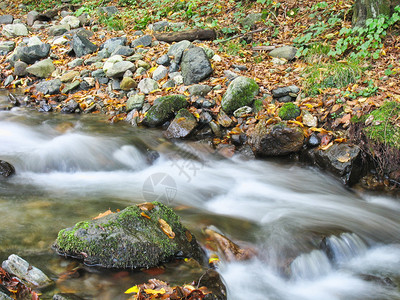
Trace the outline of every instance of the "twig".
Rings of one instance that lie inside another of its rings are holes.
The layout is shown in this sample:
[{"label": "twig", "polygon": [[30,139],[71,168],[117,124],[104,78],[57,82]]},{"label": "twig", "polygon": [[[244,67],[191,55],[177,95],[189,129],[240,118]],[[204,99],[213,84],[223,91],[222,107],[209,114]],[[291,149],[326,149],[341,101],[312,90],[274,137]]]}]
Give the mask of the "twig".
[{"label": "twig", "polygon": [[245,36],[251,34],[264,31],[268,29],[267,27],[263,28],[262,28],[251,31],[241,34],[236,35],[221,41],[218,42],[220,43],[224,43],[233,39],[234,39]]}]

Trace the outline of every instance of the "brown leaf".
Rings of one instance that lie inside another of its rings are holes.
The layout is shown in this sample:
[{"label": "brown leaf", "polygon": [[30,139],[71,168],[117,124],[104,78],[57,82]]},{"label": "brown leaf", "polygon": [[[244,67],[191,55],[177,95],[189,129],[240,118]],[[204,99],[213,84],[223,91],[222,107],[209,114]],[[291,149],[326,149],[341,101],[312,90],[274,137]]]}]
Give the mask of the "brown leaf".
[{"label": "brown leaf", "polygon": [[101,213],[96,217],[92,218],[94,219],[92,220],[99,219],[113,213],[109,208],[108,210],[103,213]]},{"label": "brown leaf", "polygon": [[161,219],[158,220],[158,221],[162,230],[169,238],[173,239],[175,237],[175,233],[173,232],[171,227],[170,226],[165,220]]},{"label": "brown leaf", "polygon": [[143,211],[150,211],[155,207],[153,203],[149,202],[143,202],[145,203],[137,204],[137,205],[139,208],[140,209]]}]

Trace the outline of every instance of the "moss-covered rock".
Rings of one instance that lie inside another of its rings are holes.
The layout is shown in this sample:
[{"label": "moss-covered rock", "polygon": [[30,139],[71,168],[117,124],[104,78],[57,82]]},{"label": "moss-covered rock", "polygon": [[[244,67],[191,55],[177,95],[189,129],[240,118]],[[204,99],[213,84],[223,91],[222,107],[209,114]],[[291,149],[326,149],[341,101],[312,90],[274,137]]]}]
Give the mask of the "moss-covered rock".
[{"label": "moss-covered rock", "polygon": [[175,112],[179,111],[180,109],[185,108],[188,104],[185,96],[181,95],[170,95],[168,96],[164,96],[159,98],[155,100],[153,105],[148,111],[142,122],[145,126],[154,127],[159,126],[163,124],[174,116]]},{"label": "moss-covered rock", "polygon": [[283,123],[280,123],[272,125],[266,125],[266,121],[262,119],[256,126],[248,140],[249,145],[251,146],[254,153],[258,156],[278,156],[287,155],[298,151],[302,148],[304,141],[304,132],[298,127],[289,126]]},{"label": "moss-covered rock", "polygon": [[164,135],[168,138],[183,138],[189,136],[191,132],[195,129],[197,125],[197,121],[195,117],[186,109],[181,109],[177,114],[174,119],[169,126]]},{"label": "moss-covered rock", "polygon": [[253,102],[255,97],[259,91],[259,87],[257,83],[253,79],[241,76],[234,79],[230,84],[221,102],[222,109],[227,113],[232,113],[237,109],[244,106],[251,106]]},{"label": "moss-covered rock", "polygon": [[279,109],[278,116],[283,120],[287,120],[296,119],[299,115],[300,117],[301,112],[300,108],[295,104],[291,102],[281,105],[283,106]]},{"label": "moss-covered rock", "polygon": [[158,201],[144,205],[130,206],[120,212],[107,215],[101,218],[77,223],[74,227],[61,230],[53,247],[59,254],[84,260],[84,264],[99,266],[107,268],[128,268],[153,267],[177,257],[191,257],[198,260],[202,260],[203,254],[194,236],[182,225],[178,216],[169,208]]}]

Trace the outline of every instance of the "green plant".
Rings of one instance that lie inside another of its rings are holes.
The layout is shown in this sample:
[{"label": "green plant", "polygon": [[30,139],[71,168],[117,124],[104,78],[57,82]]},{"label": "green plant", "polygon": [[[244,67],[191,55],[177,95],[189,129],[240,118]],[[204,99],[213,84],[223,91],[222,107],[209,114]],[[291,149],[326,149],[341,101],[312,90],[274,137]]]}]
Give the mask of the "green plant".
[{"label": "green plant", "polygon": [[104,14],[100,14],[99,17],[99,22],[105,25],[110,29],[115,30],[122,30],[126,27],[125,26],[124,22],[119,15],[114,15],[110,17]]},{"label": "green plant", "polygon": [[319,94],[321,90],[328,88],[340,88],[345,87],[350,84],[354,83],[360,78],[362,74],[362,70],[360,66],[360,62],[357,60],[350,60],[346,62],[341,62],[331,61],[324,63],[318,63],[314,65],[307,67],[304,72],[305,82],[305,89],[308,94],[313,95]]}]

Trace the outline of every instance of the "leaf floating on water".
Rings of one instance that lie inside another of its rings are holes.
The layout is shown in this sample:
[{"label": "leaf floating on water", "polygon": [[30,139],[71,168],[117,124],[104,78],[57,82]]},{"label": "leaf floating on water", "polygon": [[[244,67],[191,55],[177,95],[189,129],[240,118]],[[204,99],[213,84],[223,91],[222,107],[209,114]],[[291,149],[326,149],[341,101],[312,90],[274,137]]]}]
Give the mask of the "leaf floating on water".
[{"label": "leaf floating on water", "polygon": [[137,205],[139,208],[140,209],[143,211],[150,211],[155,207],[153,203],[149,202],[143,202],[145,203],[137,204]]},{"label": "leaf floating on water", "polygon": [[93,218],[93,220],[102,218],[103,217],[104,217],[113,213],[109,208],[108,210],[103,213],[101,213],[96,217]]},{"label": "leaf floating on water", "polygon": [[175,233],[173,232],[171,227],[170,226],[165,220],[161,219],[158,220],[160,227],[165,234],[171,239],[175,237]]},{"label": "leaf floating on water", "polygon": [[141,216],[142,216],[148,219],[151,219],[151,217],[146,214],[147,213],[141,212]]}]

